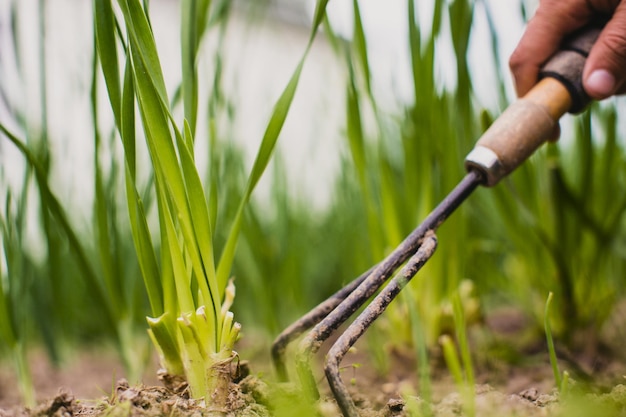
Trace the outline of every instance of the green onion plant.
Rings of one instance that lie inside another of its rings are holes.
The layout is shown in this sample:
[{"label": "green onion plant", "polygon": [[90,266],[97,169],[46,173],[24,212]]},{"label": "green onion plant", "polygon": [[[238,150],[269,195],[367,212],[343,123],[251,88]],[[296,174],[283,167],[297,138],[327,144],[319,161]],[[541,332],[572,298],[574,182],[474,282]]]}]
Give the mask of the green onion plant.
[{"label": "green onion plant", "polygon": [[[152,315],[148,320],[150,337],[159,351],[165,371],[172,376],[185,376],[193,397],[203,398],[219,409],[224,406],[227,398],[231,364],[236,356],[233,348],[241,329],[230,310],[234,299],[234,284],[229,279],[246,207],[253,191],[268,163],[292,102],[308,52],[325,12],[326,1],[318,1],[308,45],[289,82],[275,105],[221,254],[216,253],[213,237],[216,204],[208,200],[195,161],[194,149],[198,119],[197,57],[202,37],[211,24],[211,14],[225,5],[204,1],[187,0],[181,2],[181,22],[182,80],[180,90],[184,107],[182,123],[177,121],[168,96],[146,5],[134,0],[116,2],[123,20],[119,22],[111,1],[94,1],[98,53],[117,128],[125,149],[127,201],[134,241],[150,303]],[[141,197],[138,192],[136,151],[135,106],[137,107],[154,174],[154,184],[158,210],[160,248],[155,247]],[[117,26],[124,26],[124,35],[120,37],[124,53],[120,61]],[[119,67],[124,67],[124,75],[120,75]]]},{"label": "green onion plant", "polygon": [[[442,348],[444,358],[449,369],[462,396],[465,410],[469,416],[475,416],[475,379],[471,355],[467,335],[467,325],[461,295],[457,292],[453,297],[453,301],[455,336],[454,340],[451,336],[444,334],[440,337],[440,344]],[[455,340],[458,346],[458,350],[455,344]]]},{"label": "green onion plant", "polygon": [[568,391],[569,379],[569,374],[566,370],[561,374],[559,370],[558,361],[550,323],[550,309],[554,294],[551,291],[546,299],[544,325],[550,362],[552,368],[556,386],[562,396],[566,395]]}]

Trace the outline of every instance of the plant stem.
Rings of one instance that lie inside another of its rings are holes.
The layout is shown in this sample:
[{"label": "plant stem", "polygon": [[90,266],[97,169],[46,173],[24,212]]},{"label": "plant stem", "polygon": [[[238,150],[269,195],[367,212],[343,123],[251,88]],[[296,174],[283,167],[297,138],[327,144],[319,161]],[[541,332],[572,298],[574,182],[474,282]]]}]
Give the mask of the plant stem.
[{"label": "plant stem", "polygon": [[560,391],[561,387],[561,378],[558,366],[555,348],[551,330],[550,322],[549,318],[550,308],[553,297],[553,293],[549,292],[545,307],[544,321],[544,325],[549,352],[550,361],[552,368],[556,386]]}]

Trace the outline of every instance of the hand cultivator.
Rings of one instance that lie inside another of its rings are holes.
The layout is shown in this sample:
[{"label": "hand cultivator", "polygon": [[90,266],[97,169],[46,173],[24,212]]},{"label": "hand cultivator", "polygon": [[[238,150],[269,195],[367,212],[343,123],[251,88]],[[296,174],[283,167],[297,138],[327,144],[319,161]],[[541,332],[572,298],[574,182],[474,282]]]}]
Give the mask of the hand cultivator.
[{"label": "hand cultivator", "polygon": [[309,364],[312,355],[318,351],[321,345],[340,325],[346,321],[372,296],[376,293],[398,268],[403,267],[335,342],[327,354],[324,369],[331,389],[345,417],[358,417],[358,412],[339,373],[339,364],[349,349],[398,294],[434,253],[437,245],[436,230],[479,185],[492,186],[520,165],[542,144],[553,137],[558,125],[558,120],[567,112],[575,113],[583,110],[589,100],[582,87],[581,76],[586,57],[599,33],[600,28],[589,28],[570,38],[542,69],[540,81],[529,93],[509,107],[482,136],[464,161],[468,174],[415,230],[389,256],[357,278],[282,332],[275,341],[272,350],[272,358],[278,375],[283,381],[287,379],[284,355],[287,345],[307,330],[313,327],[300,342],[296,356],[296,370],[304,389],[315,397],[319,395]]}]

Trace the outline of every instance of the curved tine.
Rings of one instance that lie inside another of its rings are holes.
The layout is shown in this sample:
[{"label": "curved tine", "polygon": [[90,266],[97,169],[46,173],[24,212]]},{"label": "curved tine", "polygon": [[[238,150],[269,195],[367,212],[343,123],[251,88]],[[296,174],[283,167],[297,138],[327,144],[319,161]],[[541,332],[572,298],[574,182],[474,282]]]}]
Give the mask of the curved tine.
[{"label": "curved tine", "polygon": [[415,254],[402,269],[338,339],[328,352],[325,364],[325,373],[331,389],[336,400],[345,417],[360,417],[354,403],[351,398],[349,393],[341,378],[339,370],[339,364],[350,348],[375,320],[384,312],[387,307],[434,253],[437,245],[437,240],[434,232],[429,232],[425,237],[423,243]]},{"label": "curved tine", "polygon": [[463,179],[426,218],[423,222],[406,237],[403,242],[380,263],[376,267],[372,273],[330,313],[321,321],[304,337],[299,346],[296,356],[296,368],[301,382],[305,391],[315,398],[319,397],[314,377],[309,366],[311,355],[318,351],[322,343],[368,299],[376,292],[393,272],[418,250],[427,232],[436,230],[441,224],[473,191],[483,181],[482,176],[478,171],[469,171]]},{"label": "curved tine", "polygon": [[376,267],[374,266],[348,284],[324,301],[315,307],[305,315],[293,323],[279,334],[272,344],[271,353],[273,365],[280,381],[285,383],[288,379],[288,375],[284,358],[287,345],[307,330],[321,321],[366,279]]},{"label": "curved tine", "polygon": [[310,367],[311,356],[318,351],[324,341],[377,291],[399,266],[403,264],[418,248],[427,230],[420,226],[403,241],[389,256],[379,263],[370,275],[333,310],[304,337],[299,345],[296,355],[296,369],[301,383],[305,392],[315,399],[319,398],[316,382]]}]

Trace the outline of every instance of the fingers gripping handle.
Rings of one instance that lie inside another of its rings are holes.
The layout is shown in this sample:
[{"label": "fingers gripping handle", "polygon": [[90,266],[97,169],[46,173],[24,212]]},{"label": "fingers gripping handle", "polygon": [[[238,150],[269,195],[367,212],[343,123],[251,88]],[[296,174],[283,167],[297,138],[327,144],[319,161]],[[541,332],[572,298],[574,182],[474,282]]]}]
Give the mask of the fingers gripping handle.
[{"label": "fingers gripping handle", "polygon": [[569,112],[574,113],[581,112],[589,104],[590,100],[583,87],[582,82],[582,75],[585,63],[588,56],[602,29],[602,26],[592,26],[575,33],[565,41],[563,45],[559,51],[551,57],[549,61],[543,66],[539,75],[541,79],[548,77],[554,78],[561,82],[568,91],[572,99],[572,103]]},{"label": "fingers gripping handle", "polygon": [[599,35],[600,29],[593,27],[580,32],[571,37],[555,55],[545,64],[540,74],[540,81],[530,92],[507,108],[478,141],[475,147],[466,157],[465,164],[467,170],[477,170],[483,174],[485,185],[493,186],[527,159],[541,145],[553,136],[558,120],[567,112],[580,112],[590,101],[582,86],[582,73],[587,55]]}]

